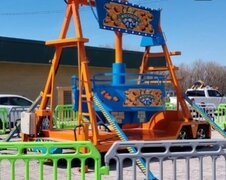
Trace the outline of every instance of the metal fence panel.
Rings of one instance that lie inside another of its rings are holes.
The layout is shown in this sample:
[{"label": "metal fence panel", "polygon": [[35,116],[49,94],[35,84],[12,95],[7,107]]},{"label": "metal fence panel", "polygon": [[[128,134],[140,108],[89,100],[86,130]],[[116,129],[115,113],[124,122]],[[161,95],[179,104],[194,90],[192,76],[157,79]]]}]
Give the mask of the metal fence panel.
[{"label": "metal fence panel", "polygon": [[0,135],[3,134],[7,133],[6,132],[6,128],[7,118],[8,112],[7,108],[2,108],[4,107],[0,108]]},{"label": "metal fence panel", "polygon": [[77,124],[77,112],[73,111],[72,106],[73,105],[57,105],[54,112],[54,123],[56,127],[57,128],[61,129],[64,128],[74,128]]},{"label": "metal fence panel", "polygon": [[26,111],[30,108],[28,107],[24,106],[26,107],[13,107],[9,110],[8,115],[8,124],[9,122],[8,126],[11,131],[12,126],[13,128],[17,122],[17,121],[21,120],[21,112]]},{"label": "metal fence panel", "polygon": [[[60,179],[65,179],[69,180],[74,179],[80,179],[84,180],[88,175],[90,179],[100,180],[102,175],[108,175],[108,168],[103,166],[101,168],[101,158],[100,154],[95,147],[91,142],[58,142],[48,141],[46,142],[22,142],[0,143],[0,179],[7,179],[16,180],[21,179],[26,180],[33,179],[37,179],[41,180],[46,179],[51,179],[55,180]],[[94,173],[90,174],[85,172],[88,160],[92,160]],[[66,153],[52,153],[54,148],[62,148]],[[24,153],[29,149],[34,149],[32,148],[40,149],[41,153],[36,153],[30,152]],[[64,166],[61,162],[64,161]],[[47,165],[51,163],[51,166]],[[85,149],[87,151],[82,151]],[[76,166],[77,168],[73,167]]]},{"label": "metal fence panel", "polygon": [[217,124],[224,130],[226,130],[226,104],[220,104],[217,108],[215,112],[216,115],[215,120],[216,124]]},{"label": "metal fence panel", "polygon": [[177,106],[176,108],[176,104],[168,102],[166,102],[165,105],[166,110],[176,110]]},{"label": "metal fence panel", "polygon": [[[145,177],[141,172],[135,165],[138,158],[144,159],[146,163],[146,172],[151,171],[157,179],[163,180],[170,179],[188,179],[186,180],[195,179],[213,179],[213,180],[226,178],[225,170],[226,170],[226,140],[219,141],[213,140],[187,140],[181,141],[175,140],[177,141],[163,141],[153,142],[143,141],[139,142],[135,141],[125,142],[115,142],[109,150],[105,156],[105,161],[106,165],[111,166],[115,160],[115,167],[117,174],[116,179],[120,180],[127,179],[127,177],[133,177],[134,180],[143,179],[148,179],[148,173]],[[122,150],[127,148],[130,147],[136,148],[137,152],[133,154]],[[110,176],[113,180],[113,178],[110,171]]]},{"label": "metal fence panel", "polygon": [[[211,103],[197,103],[198,106],[203,109],[204,112],[208,114],[211,118],[213,121],[215,118],[215,112],[216,108],[215,104]],[[205,120],[202,116],[202,115],[197,112],[194,108],[190,107],[190,111],[193,118],[193,119],[198,120]]]}]

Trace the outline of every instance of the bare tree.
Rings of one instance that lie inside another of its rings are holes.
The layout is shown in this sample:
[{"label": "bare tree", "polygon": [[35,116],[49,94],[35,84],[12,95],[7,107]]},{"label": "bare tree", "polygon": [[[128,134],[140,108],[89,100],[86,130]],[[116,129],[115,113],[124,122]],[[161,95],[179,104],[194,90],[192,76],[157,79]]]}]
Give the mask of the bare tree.
[{"label": "bare tree", "polygon": [[177,74],[179,78],[183,78],[180,82],[183,91],[184,91],[193,85],[196,81],[201,80],[207,85],[211,86],[215,88],[218,88],[221,93],[226,94],[226,67],[222,67],[222,66],[212,61],[213,62],[206,62],[201,60],[197,60],[191,64],[180,64],[179,66],[179,70]]},{"label": "bare tree", "polygon": [[187,88],[191,85],[191,81],[190,76],[191,72],[189,66],[186,65],[188,64],[184,64],[184,63],[180,65],[179,70],[177,73],[177,75],[180,81],[180,85],[182,89],[183,92],[185,92]]}]

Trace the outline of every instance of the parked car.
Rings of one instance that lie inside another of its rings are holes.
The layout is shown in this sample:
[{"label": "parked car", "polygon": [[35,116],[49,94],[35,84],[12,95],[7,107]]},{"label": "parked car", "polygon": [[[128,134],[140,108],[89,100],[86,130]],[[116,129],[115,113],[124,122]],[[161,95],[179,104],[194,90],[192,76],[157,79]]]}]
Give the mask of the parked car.
[{"label": "parked car", "polygon": [[[20,113],[23,111],[25,111],[32,105],[33,101],[23,96],[10,94],[0,94],[0,108],[6,108],[8,111],[7,121],[7,126],[10,128],[15,125],[16,121],[20,119]],[[0,127],[2,122],[3,121],[0,121]],[[0,118],[1,120],[1,115]]]},{"label": "parked car", "polygon": [[222,103],[226,103],[226,97],[221,94],[218,90],[213,88],[209,86],[206,86],[202,88],[192,89],[188,89],[185,93],[188,97],[196,103],[199,103],[210,104],[210,103],[215,105],[215,107],[219,107],[217,106]]},{"label": "parked car", "polygon": [[[214,88],[210,86],[206,85],[205,85],[203,81],[200,80],[196,82],[190,88],[186,90],[185,95],[195,103],[214,120],[215,120],[216,115],[216,111],[215,111],[220,104],[226,104],[226,96],[225,96],[219,92],[217,88]],[[193,119],[195,119],[200,120],[204,118],[193,108],[188,104],[188,106],[190,109]],[[175,105],[177,104],[177,100],[176,96],[169,97],[171,105]]]},{"label": "parked car", "polygon": [[0,107],[4,107],[9,108],[17,106],[31,106],[32,102],[33,101],[23,96],[18,95],[6,94],[0,94]]},{"label": "parked car", "polygon": [[[226,96],[225,96],[219,92],[217,88],[214,88],[210,86],[206,85],[205,85],[203,81],[200,80],[196,82],[190,88],[186,90],[185,95],[191,99],[191,100],[197,104],[208,105],[206,104],[211,104],[215,106],[215,108],[217,108],[219,104],[226,103]],[[171,98],[170,96],[170,102],[174,104],[178,103],[177,102],[177,100],[176,96],[172,96]]]}]

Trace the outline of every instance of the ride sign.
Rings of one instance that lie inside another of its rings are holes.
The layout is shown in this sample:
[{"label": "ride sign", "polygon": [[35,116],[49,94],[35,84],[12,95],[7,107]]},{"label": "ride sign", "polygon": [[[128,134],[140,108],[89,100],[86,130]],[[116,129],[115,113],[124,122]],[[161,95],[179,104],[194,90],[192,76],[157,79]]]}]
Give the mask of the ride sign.
[{"label": "ride sign", "polygon": [[144,36],[151,36],[156,35],[154,34],[158,32],[158,28],[160,16],[160,10],[155,10],[148,8],[142,7],[138,5],[131,4],[127,2],[121,2],[113,0],[96,0],[96,5],[100,28],[109,30],[122,32]]}]

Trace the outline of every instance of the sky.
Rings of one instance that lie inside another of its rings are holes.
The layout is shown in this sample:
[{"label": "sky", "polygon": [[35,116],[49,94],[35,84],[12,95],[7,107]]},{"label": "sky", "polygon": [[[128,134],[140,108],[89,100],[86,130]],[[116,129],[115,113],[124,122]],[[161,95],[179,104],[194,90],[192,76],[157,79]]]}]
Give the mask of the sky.
[{"label": "sky", "polygon": [[[161,24],[169,51],[181,51],[182,55],[178,57],[173,57],[174,64],[184,63],[189,64],[195,61],[200,60],[207,62],[213,62],[226,67],[226,10],[226,4],[225,0],[200,1],[190,0],[130,0],[129,2],[152,8],[161,8]],[[0,36],[5,37],[10,37],[45,41],[49,40],[58,39],[64,16],[66,5],[64,0],[0,0]],[[94,15],[96,11],[94,7],[94,14],[92,10],[89,6],[82,6],[80,9],[80,14],[82,22],[82,28],[84,37],[89,38],[89,42],[85,45],[99,47],[114,47],[114,33],[111,31],[101,30]],[[144,49],[140,46],[141,36],[123,34],[123,49],[137,51],[143,51]],[[74,27],[70,26],[68,33],[68,37],[74,37]],[[159,48],[153,48],[154,51],[159,51]]]}]

